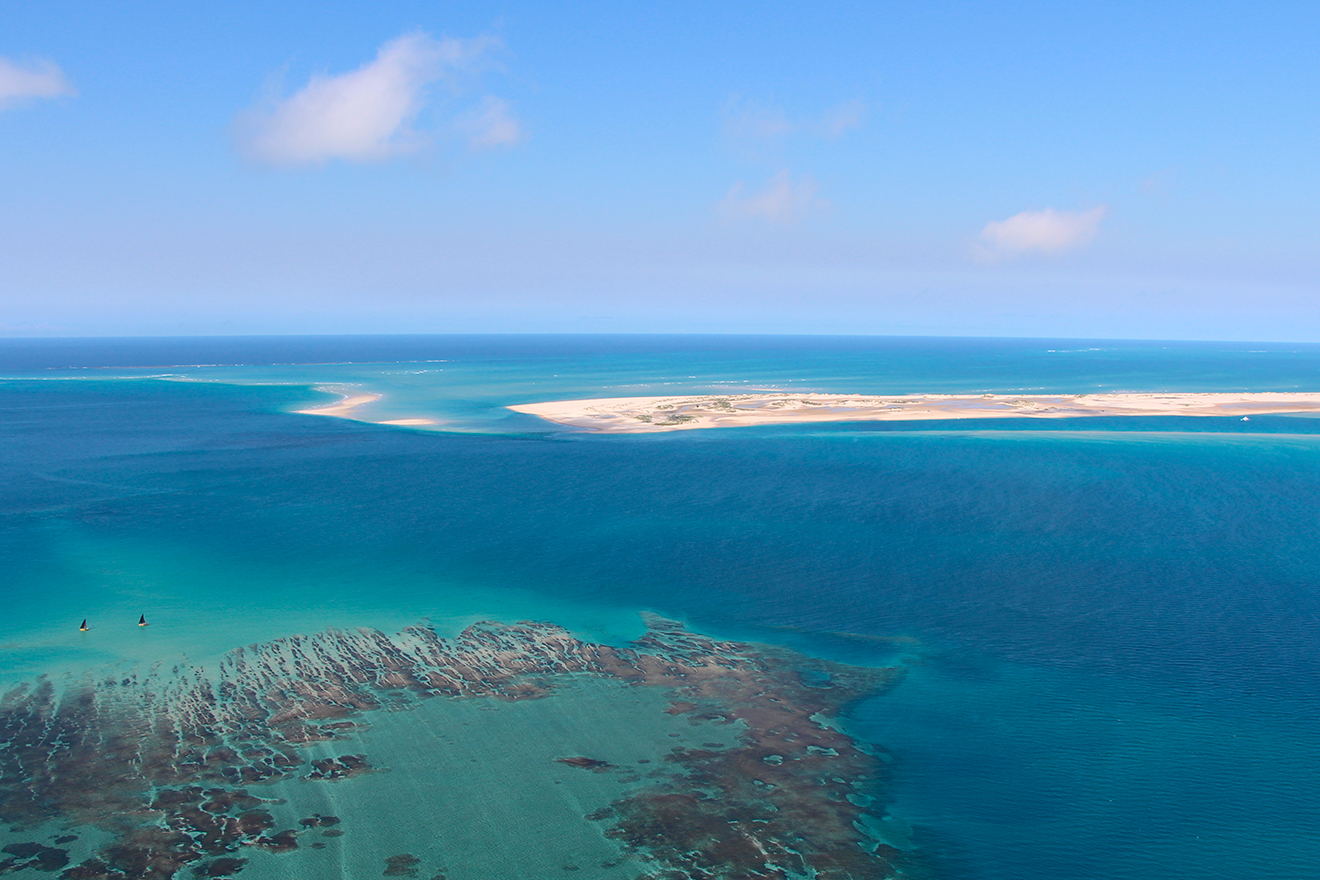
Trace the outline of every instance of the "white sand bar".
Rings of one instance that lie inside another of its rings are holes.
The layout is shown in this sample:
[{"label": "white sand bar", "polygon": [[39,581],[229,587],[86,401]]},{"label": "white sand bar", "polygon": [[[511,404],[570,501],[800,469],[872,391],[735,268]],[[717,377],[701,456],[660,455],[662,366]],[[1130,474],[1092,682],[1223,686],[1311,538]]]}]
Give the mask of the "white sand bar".
[{"label": "white sand bar", "polygon": [[879,396],[766,392],[752,394],[586,399],[515,405],[508,409],[537,416],[556,423],[610,433],[634,433],[801,422],[931,420],[1003,418],[1065,418],[1089,416],[1196,416],[1247,417],[1258,414],[1320,412],[1320,392],[1206,393],[1133,393],[1066,395],[946,395],[938,394]]},{"label": "white sand bar", "polygon": [[437,424],[436,420],[428,418],[408,418],[373,421],[361,418],[357,408],[381,399],[383,395],[374,393],[346,396],[336,403],[294,411],[299,414],[330,416],[384,425],[407,426],[428,426]]},{"label": "white sand bar", "polygon": [[300,414],[319,415],[347,418],[353,418],[355,409],[363,405],[380,399],[382,395],[371,393],[352,396],[346,396],[336,403],[294,411]]}]

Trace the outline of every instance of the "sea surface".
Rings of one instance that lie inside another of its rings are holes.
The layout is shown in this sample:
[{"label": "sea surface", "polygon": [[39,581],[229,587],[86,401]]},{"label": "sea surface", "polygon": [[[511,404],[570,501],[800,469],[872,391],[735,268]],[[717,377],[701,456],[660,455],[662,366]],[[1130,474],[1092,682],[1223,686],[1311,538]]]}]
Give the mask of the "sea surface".
[{"label": "sea surface", "polygon": [[[263,338],[0,340],[0,684],[212,669],[234,648],[342,626],[395,632],[422,621],[448,635],[476,621],[548,620],[594,642],[623,646],[644,632],[643,613],[658,614],[710,636],[779,645],[845,664],[903,667],[900,685],[848,707],[842,725],[886,754],[884,833],[911,849],[931,876],[951,880],[1320,877],[1320,417],[1003,420],[760,426],[641,435],[592,435],[505,410],[510,404],[577,398],[787,389],[860,394],[1175,391],[1320,391],[1320,345],[822,337],[403,336]],[[536,737],[591,716],[598,749],[649,762],[689,728],[641,705],[611,716],[617,687],[579,681],[556,699],[453,709],[425,735],[450,742],[446,770],[420,758],[440,747],[416,733],[424,712],[387,714],[359,736],[394,769],[323,788],[281,782],[289,821],[306,812],[388,817],[305,853],[254,855],[241,877],[378,876],[390,853],[415,853],[421,877],[591,876],[612,846],[573,823],[632,783],[583,772],[560,779]],[[383,395],[349,420],[294,412],[363,392]],[[399,837],[416,802],[433,803],[428,850]],[[563,783],[564,801],[510,813],[530,791]],[[480,776],[451,763],[485,749]],[[437,424],[413,429],[372,422],[425,417]]]}]

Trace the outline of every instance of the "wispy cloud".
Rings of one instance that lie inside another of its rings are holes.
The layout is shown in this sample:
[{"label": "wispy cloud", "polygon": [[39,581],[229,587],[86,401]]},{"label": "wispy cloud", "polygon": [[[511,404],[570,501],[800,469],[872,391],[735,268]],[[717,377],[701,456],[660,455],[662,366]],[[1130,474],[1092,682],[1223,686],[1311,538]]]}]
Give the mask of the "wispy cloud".
[{"label": "wispy cloud", "polygon": [[512,114],[507,101],[493,96],[485,96],[478,108],[461,117],[458,121],[459,128],[467,137],[469,145],[474,151],[516,145],[524,139],[525,133],[521,124]]},{"label": "wispy cloud", "polygon": [[747,100],[735,95],[722,106],[722,132],[729,140],[758,141],[772,141],[796,134],[803,134],[835,141],[851,130],[861,126],[867,109],[867,103],[859,99],[842,102],[819,115],[809,115],[793,118],[777,105]]},{"label": "wispy cloud", "polygon": [[[428,88],[440,82],[454,83],[461,74],[474,72],[499,44],[494,38],[436,40],[422,32],[399,37],[381,46],[375,59],[352,71],[334,76],[316,75],[303,88],[287,98],[270,100],[239,115],[234,128],[239,149],[251,160],[276,166],[319,165],[334,159],[362,162],[378,161],[413,152],[428,143],[428,137],[412,127],[428,100]],[[488,128],[485,138],[507,137],[517,124],[503,107],[502,127]]]},{"label": "wispy cloud", "polygon": [[801,176],[795,183],[787,170],[782,170],[771,178],[767,186],[758,191],[747,193],[745,183],[740,181],[734,185],[717,205],[718,211],[729,218],[760,218],[773,223],[786,225],[795,222],[811,209],[825,203],[817,198],[818,186],[814,178],[808,175]]},{"label": "wispy cloud", "polygon": [[[735,94],[721,107],[722,132],[727,142],[744,161],[756,166],[774,168],[791,164],[791,155],[810,155],[822,149],[822,141],[836,141],[862,124],[867,105],[861,100],[846,101],[821,114],[792,117],[777,105],[749,100]],[[802,175],[795,181],[786,167],[772,177],[764,188],[749,193],[745,182],[737,182],[716,205],[716,210],[727,218],[760,218],[775,224],[793,224],[815,207],[828,204],[817,196],[819,186],[812,176]]]},{"label": "wispy cloud", "polygon": [[753,101],[746,101],[739,96],[733,96],[722,107],[722,129],[725,136],[731,139],[771,140],[792,133],[797,129],[797,125],[789,120],[782,108],[776,106]]},{"label": "wispy cloud", "polygon": [[864,102],[859,99],[842,103],[826,112],[821,122],[820,127],[826,137],[831,140],[836,140],[840,138],[852,129],[860,127],[865,116],[866,106]]},{"label": "wispy cloud", "polygon": [[992,221],[985,226],[973,246],[973,256],[990,263],[1016,258],[1028,254],[1049,254],[1062,252],[1087,244],[1095,237],[1100,223],[1107,214],[1107,206],[1100,206],[1088,211],[1077,212],[1057,211],[1051,208],[1024,211],[1001,221]]},{"label": "wispy cloud", "polygon": [[0,56],[0,111],[30,99],[53,98],[64,96],[75,96],[78,92],[57,64],[47,60],[37,60],[26,63],[20,63]]}]

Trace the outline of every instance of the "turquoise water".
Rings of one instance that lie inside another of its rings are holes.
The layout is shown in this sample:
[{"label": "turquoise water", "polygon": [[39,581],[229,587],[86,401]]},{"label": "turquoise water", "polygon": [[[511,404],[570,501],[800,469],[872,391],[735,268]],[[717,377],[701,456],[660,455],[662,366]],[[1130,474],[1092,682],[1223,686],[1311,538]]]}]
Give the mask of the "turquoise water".
[{"label": "turquoise water", "polygon": [[[635,878],[646,866],[625,856],[595,826],[581,819],[648,782],[647,774],[673,746],[732,741],[733,730],[712,724],[695,725],[663,711],[666,701],[662,692],[637,692],[625,685],[587,679],[569,684],[568,692],[548,699],[503,703],[488,701],[427,701],[409,711],[377,714],[360,737],[311,750],[315,755],[366,752],[390,770],[330,786],[297,781],[276,784],[264,795],[285,801],[274,809],[278,827],[296,827],[301,817],[325,813],[342,819],[343,836],[326,839],[323,850],[304,846],[297,860],[258,851],[244,877],[377,877],[390,855],[407,854],[418,858],[423,877],[439,872],[481,880],[558,875],[567,871],[575,877]],[[623,769],[624,773],[595,773],[557,763],[556,757],[584,752]]]},{"label": "turquoise water", "polygon": [[[211,662],[233,647],[338,625],[397,629],[425,618],[447,633],[480,618],[553,620],[588,638],[621,644],[641,633],[640,610],[659,611],[704,632],[790,645],[809,653],[866,665],[904,661],[910,672],[898,689],[852,708],[848,728],[891,754],[890,813],[908,825],[937,876],[952,878],[1320,877],[1320,665],[1320,419],[1289,417],[804,425],[606,437],[577,433],[501,409],[512,402],[770,387],[853,393],[1318,390],[1320,347],[1043,341],[699,338],[402,338],[394,339],[9,341],[0,346],[0,547],[9,620],[0,641],[0,677],[11,682],[39,675]],[[384,394],[363,418],[434,417],[436,428],[414,430],[292,413],[358,391]],[[392,840],[354,849],[364,866],[391,854]],[[394,773],[342,783],[385,787]],[[332,859],[348,834],[314,854]],[[422,875],[451,855],[434,850]]]}]

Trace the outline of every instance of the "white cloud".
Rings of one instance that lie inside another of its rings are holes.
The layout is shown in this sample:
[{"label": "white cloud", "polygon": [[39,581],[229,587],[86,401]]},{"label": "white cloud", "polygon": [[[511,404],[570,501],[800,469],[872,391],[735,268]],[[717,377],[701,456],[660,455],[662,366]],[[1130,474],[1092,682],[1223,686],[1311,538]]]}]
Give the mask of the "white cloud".
[{"label": "white cloud", "polygon": [[486,96],[477,109],[458,120],[458,125],[467,137],[470,148],[477,150],[516,145],[524,139],[524,131],[518,120],[510,113],[508,101],[492,96]]},{"label": "white cloud", "polygon": [[474,69],[499,42],[490,38],[437,40],[421,32],[393,39],[380,48],[375,59],[353,71],[333,76],[314,75],[305,87],[286,99],[272,101],[241,114],[235,122],[239,147],[250,159],[274,165],[318,165],[334,158],[367,163],[416,151],[428,140],[411,126],[427,102],[427,87]]},{"label": "white cloud", "polygon": [[729,217],[762,218],[774,223],[789,224],[797,220],[810,209],[824,203],[817,199],[818,185],[812,176],[802,176],[795,184],[787,170],[782,170],[775,175],[763,190],[744,195],[745,185],[742,181],[734,185],[717,207],[720,212]]},{"label": "white cloud", "polygon": [[52,98],[63,96],[75,96],[77,91],[59,67],[51,61],[40,60],[22,64],[0,56],[0,110],[27,99]]},{"label": "white cloud", "polygon": [[1061,252],[1086,244],[1095,237],[1100,222],[1108,213],[1105,205],[1082,212],[1055,211],[1052,207],[1037,211],[1027,210],[1001,221],[992,221],[983,228],[973,248],[974,256],[984,260],[994,262],[1033,253],[1047,254]]}]

